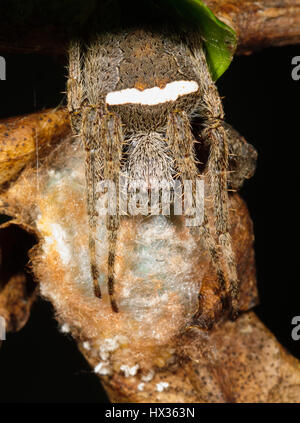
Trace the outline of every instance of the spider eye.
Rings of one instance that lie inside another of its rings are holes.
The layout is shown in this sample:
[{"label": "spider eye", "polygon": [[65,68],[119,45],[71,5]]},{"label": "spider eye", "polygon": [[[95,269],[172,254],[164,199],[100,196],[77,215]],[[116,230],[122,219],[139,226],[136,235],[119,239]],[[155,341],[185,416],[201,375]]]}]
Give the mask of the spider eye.
[{"label": "spider eye", "polygon": [[166,84],[164,88],[155,87],[142,90],[142,91],[135,88],[131,88],[118,91],[111,92],[106,95],[106,103],[109,105],[116,105],[131,104],[148,105],[148,106],[160,104],[168,102],[174,102],[180,97],[198,91],[199,87],[198,83],[195,81],[190,81],[182,80],[180,81],[175,81]]}]

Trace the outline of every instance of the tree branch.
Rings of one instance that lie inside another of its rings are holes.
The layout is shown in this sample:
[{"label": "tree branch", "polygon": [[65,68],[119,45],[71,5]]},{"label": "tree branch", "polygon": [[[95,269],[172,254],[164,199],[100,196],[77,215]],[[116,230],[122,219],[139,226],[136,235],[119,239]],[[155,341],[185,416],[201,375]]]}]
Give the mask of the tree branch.
[{"label": "tree branch", "polygon": [[[300,0],[262,0],[258,1],[230,0],[207,0],[207,4],[219,19],[223,21],[235,29],[238,35],[238,53],[249,53],[257,49],[268,46],[279,46],[300,43]],[[22,25],[3,22],[0,27],[0,53],[30,53],[34,52],[46,54],[59,55],[65,55],[68,39],[68,32],[61,22],[46,25],[39,23],[37,19],[34,23],[30,22],[30,25],[22,24]]]},{"label": "tree branch", "polygon": [[238,53],[249,53],[256,49],[262,48],[268,46],[280,46],[300,43],[300,0],[271,0],[253,1],[235,0],[208,0],[207,4],[212,9],[219,19],[223,21],[235,29],[238,35]]},{"label": "tree branch", "polygon": [[[33,271],[39,282],[41,293],[53,303],[59,323],[77,340],[80,349],[99,377],[113,402],[283,402],[299,402],[300,368],[299,362],[287,353],[253,313],[245,312],[255,304],[257,296],[254,265],[252,224],[246,206],[237,194],[230,195],[230,226],[241,285],[240,306],[244,312],[236,322],[228,321],[226,315],[209,331],[194,326],[186,328],[187,320],[197,310],[199,284],[201,280],[202,312],[215,321],[214,312],[222,307],[217,288],[218,282],[208,254],[202,248],[201,239],[187,231],[183,220],[176,220],[169,226],[165,223],[158,228],[159,220],[148,218],[146,222],[138,216],[121,220],[118,244],[118,263],[116,292],[122,304],[122,312],[113,314],[104,288],[102,301],[94,297],[88,265],[87,216],[84,193],[84,153],[78,139],[62,138],[49,158],[41,163],[38,176],[33,166],[26,168],[0,197],[0,212],[16,217],[21,225],[36,235],[40,243],[29,253]],[[27,317],[27,308],[22,315],[17,307],[12,308],[6,298],[18,298],[22,281],[18,279],[18,292],[14,282],[0,290],[0,314],[7,317],[12,311],[22,325]],[[100,267],[106,265],[106,242],[100,242],[98,250]],[[6,232],[11,226],[10,222],[2,228],[4,245]],[[213,209],[207,206],[208,218],[212,225]],[[150,255],[156,263],[148,271]],[[5,279],[11,282],[10,272]],[[205,180],[205,186],[209,187],[209,181]],[[187,264],[190,270],[184,274]],[[159,263],[164,263],[163,272]],[[184,284],[186,276],[189,282]]]},{"label": "tree branch", "polygon": [[41,159],[54,148],[55,144],[64,136],[70,132],[70,126],[68,113],[66,109],[61,108],[59,109],[51,109],[35,113],[25,116],[14,117],[0,120],[0,186],[14,179],[24,167],[27,164]]},{"label": "tree branch", "polygon": [[[120,228],[120,245],[118,253],[119,281],[117,292],[123,302],[124,314],[113,314],[106,297],[101,301],[94,297],[87,264],[88,238],[86,233],[87,219],[84,193],[84,153],[78,141],[67,137],[70,129],[66,110],[58,110],[2,121],[0,125],[0,169],[5,187],[0,196],[0,211],[17,219],[6,224],[0,230],[0,240],[7,250],[7,236],[19,226],[37,237],[40,243],[30,254],[34,274],[39,279],[42,294],[54,303],[59,322],[69,329],[86,358],[99,376],[112,401],[149,402],[300,402],[300,363],[286,352],[252,312],[246,312],[256,302],[256,292],[252,225],[245,205],[237,195],[231,195],[231,229],[241,282],[241,309],[245,312],[235,323],[227,320],[218,321],[211,332],[192,327],[184,331],[187,318],[185,307],[190,314],[198,303],[198,291],[192,292],[193,308],[181,299],[182,273],[167,286],[164,278],[177,273],[183,263],[189,262],[189,268],[195,270],[190,275],[190,286],[183,297],[189,301],[193,284],[202,280],[201,295],[206,301],[202,311],[212,320],[217,307],[216,282],[208,254],[198,248],[192,253],[192,246],[196,244],[182,222],[174,222],[174,235],[169,230],[167,239],[159,238],[164,229],[157,231],[157,222],[147,222],[149,245],[138,237],[142,226],[139,219],[122,220]],[[247,53],[264,46],[292,44],[300,42],[300,0],[228,1],[207,1],[209,5],[219,18],[236,29],[239,36],[238,53]],[[24,273],[13,275],[9,268],[1,275],[0,294],[0,313],[8,320],[12,314],[17,324],[9,330],[17,329],[25,323],[35,294],[28,295]],[[68,35],[57,28],[52,29],[45,43],[43,27],[35,28],[21,42],[23,29],[10,39],[1,26],[0,31],[0,48],[5,51],[64,54]],[[167,272],[154,274],[151,286],[147,288],[147,275],[141,280],[140,269],[136,265],[139,261],[145,266],[145,247],[151,252],[153,239],[158,239],[164,247],[158,253],[158,263],[173,255]],[[51,151],[50,157],[40,163],[39,174],[31,164],[38,152],[40,157]],[[168,302],[160,301],[160,308],[148,306],[163,290]],[[105,242],[100,244],[102,257],[106,257]],[[213,220],[213,211],[209,210],[209,220]],[[28,248],[34,243],[30,237]],[[26,307],[20,307],[26,298]],[[135,305],[139,306],[137,318]],[[41,149],[37,151],[37,139]],[[140,296],[148,301],[141,302]],[[166,240],[171,243],[165,247]]]}]

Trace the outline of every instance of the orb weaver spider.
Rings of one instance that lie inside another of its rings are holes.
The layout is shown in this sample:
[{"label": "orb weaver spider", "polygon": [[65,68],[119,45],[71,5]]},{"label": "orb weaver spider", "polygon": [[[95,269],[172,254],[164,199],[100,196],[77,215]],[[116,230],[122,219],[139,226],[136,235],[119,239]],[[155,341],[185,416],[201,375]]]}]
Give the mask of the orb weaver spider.
[{"label": "orb weaver spider", "polygon": [[[240,136],[224,121],[224,114],[221,100],[208,68],[200,35],[193,31],[179,33],[170,25],[158,30],[153,26],[137,26],[98,33],[84,43],[81,39],[73,39],[69,48],[68,108],[74,134],[80,137],[86,151],[87,208],[89,219],[89,242],[91,269],[95,295],[101,297],[96,249],[98,183],[102,180],[110,180],[117,184],[121,173],[126,172],[130,179],[139,179],[150,184],[149,175],[159,183],[163,180],[171,184],[174,179],[195,181],[197,177],[201,177],[195,153],[196,138],[192,131],[191,123],[197,118],[202,123],[199,135],[200,148],[209,150],[205,168],[208,173],[214,211],[214,235],[209,228],[205,212],[203,224],[198,228],[209,252],[225,301],[227,298],[233,318],[238,314],[238,280],[228,221],[228,187],[238,189],[246,178],[252,176],[255,167],[256,153],[253,147],[241,140]],[[114,272],[120,215],[107,213],[106,223],[108,235],[107,282],[112,309],[118,313],[118,307],[114,294],[115,277]]]}]

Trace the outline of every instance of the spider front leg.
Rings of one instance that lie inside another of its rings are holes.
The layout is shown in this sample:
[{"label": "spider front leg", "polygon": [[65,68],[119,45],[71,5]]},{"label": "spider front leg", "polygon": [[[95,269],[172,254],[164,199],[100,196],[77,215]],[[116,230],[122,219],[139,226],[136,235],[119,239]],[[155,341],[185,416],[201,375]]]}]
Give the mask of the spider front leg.
[{"label": "spider front leg", "polygon": [[209,138],[210,142],[210,152],[208,162],[208,169],[211,185],[215,215],[215,225],[218,238],[227,270],[228,284],[226,287],[231,296],[232,314],[233,318],[237,316],[238,310],[238,281],[235,257],[232,247],[232,240],[229,232],[228,191],[227,177],[229,153],[226,133],[224,128],[219,120],[213,120],[205,122],[204,136]]},{"label": "spider front leg", "polygon": [[106,226],[107,224],[108,238],[108,264],[107,275],[108,291],[110,298],[112,308],[114,312],[118,312],[118,307],[114,297],[115,271],[114,273],[115,264],[117,236],[119,225],[119,179],[121,167],[122,150],[123,138],[121,120],[115,113],[110,113],[103,116],[100,134],[101,138],[101,143],[103,147],[103,152],[104,162],[103,171],[104,179],[114,184],[115,190],[115,207],[111,214],[108,208]]},{"label": "spider front leg", "polygon": [[232,312],[232,318],[236,318],[238,313],[238,281],[235,257],[232,247],[232,240],[229,232],[228,193],[228,182],[229,150],[227,133],[225,129],[223,119],[224,115],[221,101],[216,88],[212,81],[206,85],[207,77],[202,87],[204,92],[202,101],[201,116],[203,119],[203,129],[200,137],[210,145],[207,167],[213,199],[216,232],[221,249],[226,271],[226,289],[230,296]]},{"label": "spider front leg", "polygon": [[89,230],[89,247],[91,271],[95,296],[101,299],[101,292],[99,284],[99,272],[97,262],[96,249],[97,223],[98,213],[96,208],[97,198],[97,185],[103,177],[103,156],[102,147],[99,141],[99,121],[100,123],[99,112],[95,109],[89,108],[85,108],[83,112],[82,127],[81,134],[84,144],[86,152],[85,174],[86,178],[87,207]]},{"label": "spider front leg", "polygon": [[[91,269],[95,295],[101,298],[101,293],[99,285],[99,271],[97,261],[96,249],[97,223],[98,214],[96,205],[98,196],[97,194],[98,184],[103,179],[110,184],[114,185],[116,191],[114,208],[109,206],[107,212],[106,223],[108,234],[108,256],[107,277],[108,291],[113,311],[118,312],[118,308],[114,296],[114,285],[115,277],[114,273],[117,236],[119,225],[118,196],[118,188],[122,150],[122,143],[123,139],[120,119],[117,115],[110,113],[106,113],[103,115],[100,108],[87,107],[85,111],[82,123],[82,136],[85,144],[86,152],[86,167],[87,199],[89,222],[89,242]],[[109,197],[108,202],[112,201]]]},{"label": "spider front leg", "polygon": [[191,59],[198,77],[199,86],[199,90],[201,97],[195,108],[198,116],[202,118],[203,127],[201,137],[209,146],[209,156],[207,166],[208,173],[213,200],[216,233],[222,252],[222,260],[225,266],[225,275],[226,289],[230,296],[232,315],[233,318],[237,317],[238,311],[238,283],[235,259],[229,229],[228,202],[228,179],[229,151],[227,134],[224,123],[224,114],[221,100],[217,88],[212,79],[207,63],[201,38],[198,33],[192,32],[189,36],[189,41],[192,54]]},{"label": "spider front leg", "polygon": [[99,283],[99,274],[96,257],[96,241],[95,237],[97,225],[96,194],[96,185],[101,178],[102,149],[99,145],[98,132],[97,124],[99,120],[97,110],[83,105],[85,97],[84,82],[82,75],[82,62],[80,41],[74,40],[70,43],[69,50],[69,76],[67,85],[68,101],[68,109],[70,114],[72,130],[75,135],[81,137],[85,146],[86,152],[86,164],[85,168],[86,178],[87,200],[87,206],[89,226],[89,246],[91,269],[95,296],[101,298],[101,293]]},{"label": "spider front leg", "polygon": [[[98,214],[97,210],[98,184],[103,179],[110,184],[114,184],[116,191],[116,201],[118,201],[118,189],[123,137],[121,127],[121,122],[117,115],[109,113],[106,109],[101,88],[104,78],[104,72],[106,68],[103,64],[101,53],[101,46],[98,39],[92,47],[85,50],[82,55],[80,41],[74,40],[70,43],[69,52],[68,106],[73,132],[81,137],[86,151],[86,173],[87,207],[89,226],[89,247],[92,277],[95,295],[100,298],[101,294],[99,283],[99,270],[97,262],[96,245]],[[108,291],[113,311],[117,312],[118,308],[114,296],[114,277],[115,255],[119,219],[118,202],[113,213],[109,206],[106,221],[108,236],[108,256],[107,277]],[[113,70],[111,71],[112,79],[112,89],[115,83]]]},{"label": "spider front leg", "polygon": [[[198,171],[194,154],[194,146],[195,140],[191,130],[190,122],[186,113],[182,111],[170,113],[167,125],[167,138],[170,148],[174,155],[176,169],[182,181],[190,179],[195,187],[195,181],[198,175]],[[221,291],[224,292],[226,284],[225,283],[225,277],[222,268],[221,260],[217,245],[210,231],[206,214],[204,209],[204,217],[202,226],[200,227],[204,242],[210,254],[213,266],[216,272]],[[221,300],[223,303],[226,299],[222,296]]]}]

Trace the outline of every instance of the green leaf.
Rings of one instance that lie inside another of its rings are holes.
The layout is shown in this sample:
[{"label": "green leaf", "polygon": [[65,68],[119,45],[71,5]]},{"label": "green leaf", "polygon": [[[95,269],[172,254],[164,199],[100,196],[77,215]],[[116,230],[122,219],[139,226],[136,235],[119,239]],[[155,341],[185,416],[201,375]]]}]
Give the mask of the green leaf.
[{"label": "green leaf", "polygon": [[162,0],[180,16],[195,24],[201,33],[206,53],[207,62],[213,79],[216,80],[223,74],[230,64],[237,45],[237,37],[235,31],[224,23],[215,17],[212,11],[200,0]]}]

